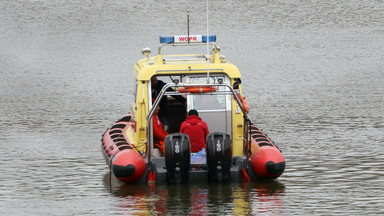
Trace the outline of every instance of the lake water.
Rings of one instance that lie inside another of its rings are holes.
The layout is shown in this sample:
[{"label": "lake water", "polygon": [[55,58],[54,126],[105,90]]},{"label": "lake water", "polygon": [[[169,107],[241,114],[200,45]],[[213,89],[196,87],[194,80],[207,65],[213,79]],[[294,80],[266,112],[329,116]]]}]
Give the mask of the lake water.
[{"label": "lake water", "polygon": [[136,61],[142,57],[141,49],[147,46],[157,53],[158,35],[186,34],[186,11],[190,11],[190,33],[206,34],[206,1],[150,1],[35,0],[1,0],[0,5],[0,156],[0,215],[130,215],[135,214],[258,215],[383,215],[384,197],[384,9],[384,1],[276,0],[211,1],[209,5],[209,32],[217,35],[217,41],[224,55],[242,70],[244,93],[251,108],[251,120],[268,134],[281,149],[286,159],[286,169],[283,175],[275,181],[263,181],[247,184],[207,184],[140,186],[125,185],[110,176],[100,150],[101,134],[115,121],[128,112],[132,98],[133,82],[131,71]]}]

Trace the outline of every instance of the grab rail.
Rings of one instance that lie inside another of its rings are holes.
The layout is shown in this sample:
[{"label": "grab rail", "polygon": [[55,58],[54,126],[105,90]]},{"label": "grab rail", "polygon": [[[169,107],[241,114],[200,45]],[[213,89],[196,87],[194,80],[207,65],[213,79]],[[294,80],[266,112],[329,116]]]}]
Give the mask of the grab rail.
[{"label": "grab rail", "polygon": [[[244,122],[244,133],[243,146],[245,147],[244,151],[248,159],[249,155],[250,147],[248,140],[248,129],[250,124],[252,124],[245,111],[241,102],[233,88],[227,84],[195,84],[197,83],[191,84],[183,84],[167,83],[162,89],[157,97],[148,113],[147,120],[148,124],[147,125],[147,136],[148,140],[149,148],[147,148],[148,164],[150,163],[151,153],[151,149],[153,146],[153,137],[151,136],[152,132],[152,118],[156,108],[159,104],[161,100],[166,94],[167,90],[173,87],[192,87],[196,86],[203,87],[221,86],[225,87],[230,90],[224,92],[229,92],[233,95],[243,114]],[[197,94],[195,93],[179,93],[176,91],[169,94],[173,95]],[[216,95],[220,92],[215,92]]]},{"label": "grab rail", "polygon": [[[206,46],[208,45],[205,43],[195,43],[181,44],[177,44],[171,43],[173,44],[160,44],[158,48],[158,55],[162,55],[161,54],[162,47],[167,46],[174,46],[172,47],[181,46],[197,46],[201,45]],[[220,50],[216,43],[214,42],[209,42],[209,45],[214,46],[214,50],[217,51],[219,51]]]}]

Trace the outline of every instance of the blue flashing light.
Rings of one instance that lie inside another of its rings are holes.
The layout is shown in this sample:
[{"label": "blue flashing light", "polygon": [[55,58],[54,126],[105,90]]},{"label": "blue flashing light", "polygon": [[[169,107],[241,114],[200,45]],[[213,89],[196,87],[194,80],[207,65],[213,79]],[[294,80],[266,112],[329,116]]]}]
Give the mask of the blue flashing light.
[{"label": "blue flashing light", "polygon": [[203,35],[202,37],[202,41],[203,43],[207,43],[209,39],[209,42],[216,42],[216,35],[210,35],[206,36],[208,35]]},{"label": "blue flashing light", "polygon": [[160,36],[160,43],[170,44],[174,43],[174,37],[172,36],[163,36],[165,37]]}]

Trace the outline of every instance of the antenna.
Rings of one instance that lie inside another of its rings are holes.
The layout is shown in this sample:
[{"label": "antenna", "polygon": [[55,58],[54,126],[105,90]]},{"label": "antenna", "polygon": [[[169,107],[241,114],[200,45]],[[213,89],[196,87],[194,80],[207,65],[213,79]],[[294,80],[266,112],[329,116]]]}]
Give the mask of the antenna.
[{"label": "antenna", "polygon": [[187,29],[188,43],[190,43],[190,39],[189,34],[190,36],[189,27],[189,9],[187,12]]},{"label": "antenna", "polygon": [[209,36],[209,0],[206,1],[206,5],[207,9],[206,7],[207,19],[207,83],[209,84],[210,71],[209,70],[209,41],[210,43]]}]

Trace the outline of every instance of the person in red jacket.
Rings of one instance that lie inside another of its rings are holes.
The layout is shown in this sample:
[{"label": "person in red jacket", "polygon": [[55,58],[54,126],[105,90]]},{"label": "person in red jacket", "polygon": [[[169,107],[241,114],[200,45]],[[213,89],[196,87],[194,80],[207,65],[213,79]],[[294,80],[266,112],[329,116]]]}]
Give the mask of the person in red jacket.
[{"label": "person in red jacket", "polygon": [[158,116],[158,114],[160,107],[158,106],[155,111],[153,117],[152,115],[153,127],[154,145],[159,148],[164,154],[164,143],[165,137],[169,134],[166,130],[165,132],[163,125],[160,120]]},{"label": "person in red jacket", "polygon": [[205,148],[206,142],[206,138],[209,133],[208,127],[206,123],[198,116],[198,111],[193,109],[188,112],[188,117],[181,125],[180,129],[180,133],[183,133],[189,136],[191,144],[191,152],[195,153],[200,151]]}]

